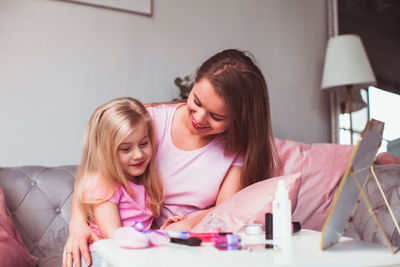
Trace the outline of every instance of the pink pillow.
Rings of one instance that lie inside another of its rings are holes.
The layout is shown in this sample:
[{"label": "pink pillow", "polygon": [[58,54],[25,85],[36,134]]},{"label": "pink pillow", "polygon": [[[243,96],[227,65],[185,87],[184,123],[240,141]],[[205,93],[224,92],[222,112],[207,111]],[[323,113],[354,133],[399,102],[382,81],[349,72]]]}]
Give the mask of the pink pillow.
[{"label": "pink pillow", "polygon": [[0,254],[0,265],[5,267],[18,266],[35,266],[38,262],[38,258],[31,255],[26,247],[23,242],[16,228],[13,223],[12,219],[6,206],[4,196],[2,191],[0,187]]},{"label": "pink pillow", "polygon": [[300,221],[303,229],[321,230],[323,224],[328,213],[339,182],[342,176],[353,149],[353,146],[348,145],[328,144],[306,144],[288,140],[283,140],[275,139],[275,143],[280,161],[281,161],[281,167],[278,171],[277,175],[284,175],[296,172],[301,172],[302,176],[301,187],[300,187],[297,206],[292,217],[293,221]]},{"label": "pink pillow", "polygon": [[[256,223],[265,224],[265,213],[272,212],[272,202],[274,198],[274,194],[279,180],[284,180],[287,190],[288,188],[289,198],[291,199],[292,211],[295,209],[301,180],[301,173],[294,173],[296,174],[272,178],[253,184],[241,190],[219,205],[212,212],[218,214],[218,217],[224,221],[226,226],[224,231],[233,232],[244,231],[244,228],[247,223]],[[206,229],[205,225],[209,219],[209,216],[205,216],[192,230],[192,232],[204,232]]]},{"label": "pink pillow", "polygon": [[385,152],[378,154],[376,158],[375,164],[382,165],[400,164],[400,156],[396,156],[394,155],[389,152]]}]

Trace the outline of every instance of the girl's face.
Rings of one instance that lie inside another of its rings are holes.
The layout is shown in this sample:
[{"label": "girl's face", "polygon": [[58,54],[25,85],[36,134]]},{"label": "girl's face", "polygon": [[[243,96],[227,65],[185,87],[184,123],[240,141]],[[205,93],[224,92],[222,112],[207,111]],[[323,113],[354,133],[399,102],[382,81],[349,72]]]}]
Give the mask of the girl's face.
[{"label": "girl's face", "polygon": [[187,101],[187,106],[189,113],[189,120],[188,124],[191,131],[196,134],[204,136],[217,135],[227,130],[229,121],[228,118],[228,110],[225,102],[221,96],[217,94],[214,88],[208,80],[204,78],[195,84],[194,85]]},{"label": "girl's face", "polygon": [[127,178],[131,178],[142,175],[145,171],[147,166],[151,159],[153,151],[147,127],[146,122],[142,121],[137,124],[131,132],[121,143],[118,147],[118,158],[124,173]]}]

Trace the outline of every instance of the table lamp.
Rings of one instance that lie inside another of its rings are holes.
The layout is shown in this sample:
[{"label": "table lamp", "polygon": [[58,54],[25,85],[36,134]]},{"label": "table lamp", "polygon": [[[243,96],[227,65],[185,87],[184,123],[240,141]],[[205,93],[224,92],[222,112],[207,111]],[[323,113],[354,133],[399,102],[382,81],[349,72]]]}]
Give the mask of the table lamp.
[{"label": "table lamp", "polygon": [[347,110],[350,116],[350,125],[351,143],[353,143],[353,131],[352,122],[353,102],[352,91],[357,90],[358,94],[360,89],[365,88],[372,85],[376,85],[376,79],[373,72],[364,47],[360,38],[358,35],[351,34],[339,35],[331,37],[328,42],[326,52],[321,88],[323,89],[336,90],[346,90],[347,96]]}]

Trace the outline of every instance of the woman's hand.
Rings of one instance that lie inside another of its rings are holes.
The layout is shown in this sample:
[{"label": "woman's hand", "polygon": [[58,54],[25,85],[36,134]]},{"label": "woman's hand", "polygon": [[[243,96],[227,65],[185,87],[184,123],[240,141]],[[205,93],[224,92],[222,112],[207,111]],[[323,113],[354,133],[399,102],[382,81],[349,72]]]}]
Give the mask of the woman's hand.
[{"label": "woman's hand", "polygon": [[81,267],[81,252],[84,258],[84,259],[88,266],[92,265],[91,264],[91,259],[89,250],[88,243],[92,243],[100,239],[87,225],[79,225],[74,226],[70,225],[70,233],[64,248],[63,256],[62,261],[62,267]]},{"label": "woman's hand", "polygon": [[159,228],[163,230],[170,225],[179,221],[181,221],[187,218],[185,217],[187,216],[172,216],[168,218],[167,218],[163,225]]},{"label": "woman's hand", "polygon": [[173,231],[190,232],[197,222],[196,218],[189,218],[184,220],[183,220],[172,223],[171,223],[164,228],[160,228],[163,229]]},{"label": "woman's hand", "polygon": [[83,216],[81,211],[77,206],[77,201],[74,193],[72,197],[71,208],[71,216],[69,226],[69,235],[66,243],[64,247],[62,263],[62,267],[73,267],[73,261],[75,267],[81,267],[81,252],[88,266],[91,265],[91,259],[89,250],[88,243],[92,243],[100,239],[92,230],[91,230]]}]

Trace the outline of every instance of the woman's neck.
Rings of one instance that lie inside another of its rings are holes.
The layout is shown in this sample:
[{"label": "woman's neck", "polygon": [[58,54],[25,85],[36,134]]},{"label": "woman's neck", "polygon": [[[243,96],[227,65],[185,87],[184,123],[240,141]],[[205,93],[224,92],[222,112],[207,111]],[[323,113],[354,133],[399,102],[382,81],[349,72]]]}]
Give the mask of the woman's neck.
[{"label": "woman's neck", "polygon": [[186,151],[190,151],[202,148],[212,141],[216,135],[202,136],[196,133],[191,130],[191,116],[186,104],[185,104],[178,107],[175,113],[172,121],[171,132],[171,136],[173,144],[179,149]]}]

